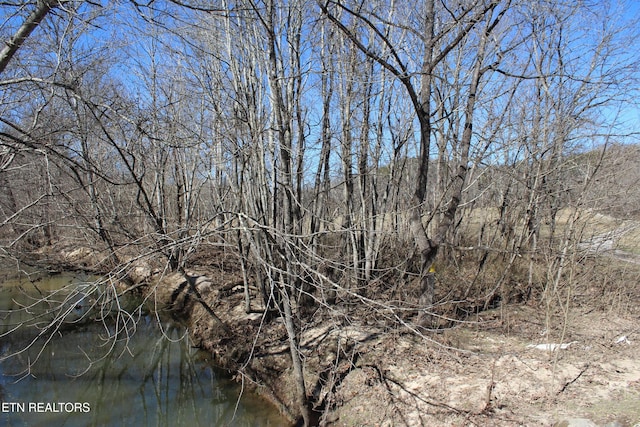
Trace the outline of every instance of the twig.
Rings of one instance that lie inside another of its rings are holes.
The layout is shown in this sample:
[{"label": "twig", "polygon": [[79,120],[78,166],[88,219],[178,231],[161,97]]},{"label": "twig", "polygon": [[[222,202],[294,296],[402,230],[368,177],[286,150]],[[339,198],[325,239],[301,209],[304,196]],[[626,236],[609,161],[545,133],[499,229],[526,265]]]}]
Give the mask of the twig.
[{"label": "twig", "polygon": [[487,414],[492,409],[491,400],[492,393],[495,386],[495,380],[494,382],[495,375],[496,359],[494,358],[492,366],[491,377],[490,383],[487,387],[485,403],[482,409],[478,414]]},{"label": "twig", "polygon": [[565,391],[567,387],[577,381],[584,373],[589,368],[589,364],[587,363],[574,379],[571,380],[565,383],[561,389],[556,394],[560,394]]}]

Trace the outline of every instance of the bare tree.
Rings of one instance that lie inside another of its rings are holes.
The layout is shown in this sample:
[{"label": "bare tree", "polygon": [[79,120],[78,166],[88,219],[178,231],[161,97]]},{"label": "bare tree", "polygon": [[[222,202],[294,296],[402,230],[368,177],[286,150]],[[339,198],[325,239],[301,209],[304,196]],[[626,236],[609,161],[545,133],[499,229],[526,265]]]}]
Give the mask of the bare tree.
[{"label": "bare tree", "polygon": [[[436,20],[440,16],[436,10],[434,1],[427,1],[420,10],[425,18],[420,27],[413,29],[422,47],[422,59],[419,70],[411,71],[399,48],[388,35],[380,31],[375,23],[381,21],[378,10],[364,11],[352,9],[341,3],[328,1],[319,3],[323,12],[352,42],[360,50],[383,67],[402,83],[412,103],[419,127],[418,176],[413,198],[410,219],[412,233],[421,257],[420,277],[422,285],[421,305],[426,308],[432,307],[433,299],[433,276],[429,273],[439,247],[452,223],[459,204],[468,166],[468,155],[472,137],[473,115],[479,80],[486,69],[484,62],[486,44],[490,35],[508,8],[508,4],[493,14],[498,5],[495,1],[486,4],[482,2],[473,3],[452,14],[450,22],[439,23],[443,33],[436,33]],[[486,23],[480,34],[480,45],[465,109],[466,118],[461,141],[459,162],[451,183],[454,188],[442,218],[432,239],[428,234],[422,221],[422,215],[428,184],[432,127],[432,96],[435,90],[434,73],[439,64],[478,26],[481,21]],[[340,20],[336,9],[359,20],[364,26],[373,32],[374,48],[370,46]],[[419,81],[415,80],[414,75],[419,75]],[[405,5],[410,8],[416,5]],[[381,22],[394,22],[390,20]]]}]

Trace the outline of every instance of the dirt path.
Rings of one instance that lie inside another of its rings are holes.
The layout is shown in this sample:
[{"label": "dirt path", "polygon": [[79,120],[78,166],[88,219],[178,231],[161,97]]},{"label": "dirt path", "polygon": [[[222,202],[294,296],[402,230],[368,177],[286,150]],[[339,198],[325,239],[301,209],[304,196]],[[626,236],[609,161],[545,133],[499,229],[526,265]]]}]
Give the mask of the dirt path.
[{"label": "dirt path", "polygon": [[640,226],[636,221],[626,221],[615,229],[593,236],[589,239],[578,244],[579,248],[595,255],[611,257],[621,261],[634,263],[635,264],[640,264],[640,256],[631,252],[620,249],[619,244],[620,240],[627,234],[636,231]]}]

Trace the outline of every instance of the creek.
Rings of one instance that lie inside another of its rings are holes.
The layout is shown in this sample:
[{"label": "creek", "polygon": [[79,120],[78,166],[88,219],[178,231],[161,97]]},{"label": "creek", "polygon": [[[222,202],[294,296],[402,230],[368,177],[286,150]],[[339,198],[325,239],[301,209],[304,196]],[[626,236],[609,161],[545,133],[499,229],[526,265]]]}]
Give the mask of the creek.
[{"label": "creek", "polygon": [[118,309],[105,309],[91,293],[98,278],[77,274],[59,274],[51,276],[2,279],[0,287],[0,426],[102,426],[119,425],[154,426],[280,426],[288,424],[272,406],[257,396],[247,391],[209,363],[207,354],[192,348],[185,330],[174,322],[162,319],[151,310],[143,310],[138,302],[118,299]]}]

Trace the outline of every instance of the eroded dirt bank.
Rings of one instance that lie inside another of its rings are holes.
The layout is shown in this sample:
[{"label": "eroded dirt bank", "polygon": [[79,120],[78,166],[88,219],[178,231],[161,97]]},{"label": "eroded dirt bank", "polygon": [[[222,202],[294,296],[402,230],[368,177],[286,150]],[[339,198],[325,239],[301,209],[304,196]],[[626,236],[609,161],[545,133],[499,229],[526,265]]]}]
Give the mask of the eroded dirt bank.
[{"label": "eroded dirt bank", "polygon": [[[300,341],[308,393],[314,404],[318,424],[342,426],[370,425],[445,426],[487,425],[502,426],[549,426],[571,418],[587,418],[596,425],[633,426],[640,422],[640,365],[638,361],[640,333],[637,313],[622,315],[578,306],[565,315],[526,305],[508,305],[482,313],[454,327],[421,335],[391,313],[374,315],[358,308],[319,311],[301,326]],[[286,331],[280,319],[267,319],[259,312],[246,314],[244,310],[241,275],[222,258],[215,258],[189,269],[187,278],[181,274],[166,274],[138,268],[136,275],[150,302],[188,325],[194,344],[210,352],[215,363],[235,374],[237,380],[263,394],[294,422],[299,416],[294,403],[294,390]],[[568,344],[552,352],[546,344]],[[552,337],[563,336],[562,343]]]},{"label": "eroded dirt bank", "polygon": [[[549,342],[548,336],[559,336],[560,330],[545,330],[545,314],[539,309],[523,305],[512,305],[481,314],[472,322],[420,337],[405,327],[382,321],[368,321],[366,313],[334,313],[313,318],[302,330],[300,341],[305,363],[306,382],[320,423],[344,426],[366,425],[411,426],[463,425],[546,426],[571,418],[587,418],[600,425],[615,422],[623,426],[640,423],[640,372],[637,317],[620,318],[605,312],[582,312],[578,309],[569,316],[563,343]],[[181,312],[190,325],[194,342],[212,353],[219,364],[237,374],[237,379],[255,387],[274,402],[293,419],[297,418],[286,332],[279,319],[267,321],[260,313],[245,314],[241,289],[235,279],[211,272],[208,280],[197,278],[199,292],[208,305],[230,329],[225,331],[204,306],[194,302],[190,310],[178,301]],[[566,348],[553,351],[545,344],[568,344]]]}]

